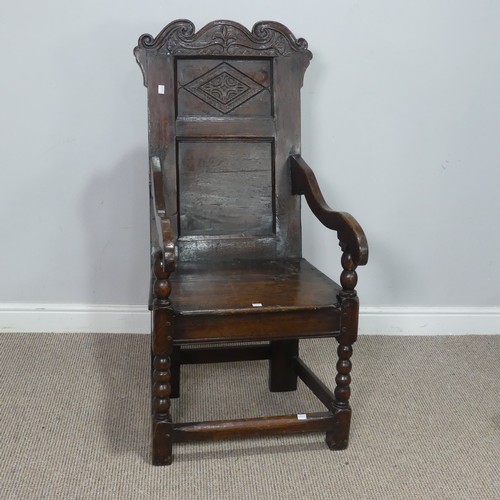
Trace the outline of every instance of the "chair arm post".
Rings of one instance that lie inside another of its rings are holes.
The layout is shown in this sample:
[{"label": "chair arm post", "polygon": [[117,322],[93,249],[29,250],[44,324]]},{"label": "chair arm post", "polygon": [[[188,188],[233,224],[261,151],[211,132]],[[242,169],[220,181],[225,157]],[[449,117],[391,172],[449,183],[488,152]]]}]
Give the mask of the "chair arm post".
[{"label": "chair arm post", "polygon": [[[313,171],[300,155],[294,155],[290,157],[292,185],[292,193],[296,195],[304,195],[307,202],[313,213],[324,226],[337,232],[340,245],[346,256],[343,261],[344,270],[350,273],[344,278],[350,282],[345,291],[352,291],[356,283],[355,272],[353,278],[352,273],[357,265],[366,265],[368,258],[368,246],[365,234],[356,219],[347,213],[335,211],[328,206],[322,194]],[[345,267],[344,262],[346,266],[349,259],[354,263],[349,265],[349,269]],[[354,285],[350,288],[354,279]],[[353,264],[355,268],[350,269]]]},{"label": "chair arm post", "polygon": [[348,213],[335,211],[328,206],[322,194],[313,171],[300,155],[292,155],[290,159],[292,183],[292,193],[298,195],[304,195],[309,206],[320,222],[328,228],[336,231],[343,254],[341,260],[343,270],[340,279],[342,289],[339,294],[343,315],[343,324],[340,337],[341,344],[351,343],[356,339],[359,304],[355,287],[357,283],[357,276],[356,269],[358,265],[366,265],[368,258],[368,246],[365,234],[357,221]]},{"label": "chair arm post", "polygon": [[161,254],[161,258],[164,266],[169,268],[173,271],[175,264],[175,245],[171,219],[167,216],[166,207],[163,189],[163,178],[160,160],[158,156],[152,156],[150,164],[150,168],[151,172],[150,179],[151,184],[150,188],[153,201],[153,206],[155,222]]}]

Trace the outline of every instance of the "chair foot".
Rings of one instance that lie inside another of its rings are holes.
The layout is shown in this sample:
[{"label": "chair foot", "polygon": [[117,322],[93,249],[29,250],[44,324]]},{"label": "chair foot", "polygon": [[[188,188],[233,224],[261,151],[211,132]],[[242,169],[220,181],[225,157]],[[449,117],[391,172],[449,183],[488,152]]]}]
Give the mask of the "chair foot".
[{"label": "chair foot", "polygon": [[351,416],[351,409],[348,408],[336,410],[334,413],[334,426],[332,430],[327,432],[325,441],[331,450],[345,450],[348,446]]},{"label": "chair foot", "polygon": [[299,350],[299,340],[294,340],[270,341],[271,355],[269,363],[269,388],[271,392],[284,392],[295,391],[297,388],[297,374],[294,367],[294,359],[298,356]]},{"label": "chair foot", "polygon": [[165,421],[158,421],[153,418],[152,427],[152,464],[158,466],[170,465],[172,462],[172,445],[173,441],[172,430],[172,426],[171,422]]}]

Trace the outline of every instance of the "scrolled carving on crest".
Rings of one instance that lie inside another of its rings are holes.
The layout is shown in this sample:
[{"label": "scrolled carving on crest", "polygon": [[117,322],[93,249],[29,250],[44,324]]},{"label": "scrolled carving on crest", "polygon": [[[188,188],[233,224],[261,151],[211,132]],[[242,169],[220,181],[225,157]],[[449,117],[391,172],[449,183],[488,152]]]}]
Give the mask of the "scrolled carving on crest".
[{"label": "scrolled carving on crest", "polygon": [[164,50],[169,54],[175,55],[242,56],[250,55],[265,56],[286,56],[296,52],[304,53],[310,58],[312,57],[306,41],[302,38],[296,39],[289,29],[280,23],[269,21],[261,21],[255,24],[251,32],[243,26],[236,22],[220,20],[208,24],[197,32],[193,23],[187,20],[177,20],[166,26],[155,38],[148,34],[142,35],[139,40],[137,47],[152,50]]}]

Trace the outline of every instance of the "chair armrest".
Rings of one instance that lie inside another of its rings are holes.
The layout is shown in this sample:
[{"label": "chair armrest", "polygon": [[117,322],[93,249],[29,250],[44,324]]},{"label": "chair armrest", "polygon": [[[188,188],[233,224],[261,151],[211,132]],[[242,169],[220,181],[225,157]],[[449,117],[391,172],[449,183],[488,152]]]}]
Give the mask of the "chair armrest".
[{"label": "chair armrest", "polygon": [[154,214],[161,254],[165,269],[174,267],[175,262],[175,246],[171,220],[166,213],[166,207],[163,189],[163,179],[160,160],[157,156],[151,158],[150,166],[151,172],[151,193],[153,200]]},{"label": "chair armrest", "polygon": [[342,250],[350,252],[353,260],[356,265],[366,265],[368,258],[368,246],[366,237],[361,227],[354,217],[347,213],[334,211],[327,204],[321,192],[314,174],[312,170],[299,154],[290,157],[292,184],[292,192],[296,195],[304,195],[309,206],[314,214],[322,224],[328,228],[336,231]]}]

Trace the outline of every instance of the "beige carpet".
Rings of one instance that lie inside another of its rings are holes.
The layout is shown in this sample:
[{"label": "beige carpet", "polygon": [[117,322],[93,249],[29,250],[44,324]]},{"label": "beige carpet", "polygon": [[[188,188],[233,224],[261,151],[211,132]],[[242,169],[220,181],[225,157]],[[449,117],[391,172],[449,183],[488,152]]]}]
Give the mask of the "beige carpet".
[{"label": "beige carpet", "polygon": [[[235,441],[175,445],[173,466],[156,468],[149,463],[148,337],[136,335],[0,334],[0,498],[5,499],[338,499],[500,499],[500,336],[440,337],[360,337],[353,358],[353,422],[350,448],[344,452],[329,452],[320,434]],[[302,412],[323,409],[302,384],[296,394],[270,394],[267,389],[267,367],[265,362],[183,367],[183,397],[174,403],[174,417],[186,420]],[[302,344],[303,357],[331,387],[335,376],[335,341],[313,340]]]}]

